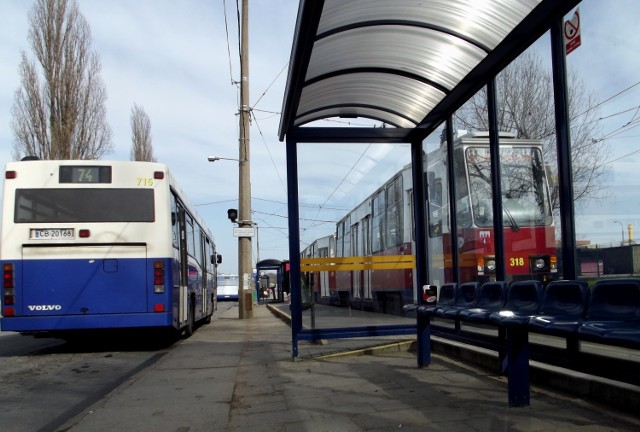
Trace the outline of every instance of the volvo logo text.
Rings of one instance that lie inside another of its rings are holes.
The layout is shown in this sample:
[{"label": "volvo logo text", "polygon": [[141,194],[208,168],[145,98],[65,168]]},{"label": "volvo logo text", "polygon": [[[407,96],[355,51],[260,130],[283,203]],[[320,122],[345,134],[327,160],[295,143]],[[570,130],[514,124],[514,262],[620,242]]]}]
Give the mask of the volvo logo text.
[{"label": "volvo logo text", "polygon": [[62,309],[62,305],[28,305],[28,309],[31,311],[58,311]]}]

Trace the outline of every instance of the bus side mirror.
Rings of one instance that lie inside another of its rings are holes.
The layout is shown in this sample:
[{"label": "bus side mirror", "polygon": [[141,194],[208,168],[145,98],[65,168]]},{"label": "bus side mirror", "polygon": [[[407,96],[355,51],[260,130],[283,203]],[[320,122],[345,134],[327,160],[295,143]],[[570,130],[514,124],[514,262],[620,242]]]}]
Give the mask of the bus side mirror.
[{"label": "bus side mirror", "polygon": [[211,255],[211,263],[214,264],[221,264],[222,262],[222,255],[220,254],[216,254],[218,255]]}]

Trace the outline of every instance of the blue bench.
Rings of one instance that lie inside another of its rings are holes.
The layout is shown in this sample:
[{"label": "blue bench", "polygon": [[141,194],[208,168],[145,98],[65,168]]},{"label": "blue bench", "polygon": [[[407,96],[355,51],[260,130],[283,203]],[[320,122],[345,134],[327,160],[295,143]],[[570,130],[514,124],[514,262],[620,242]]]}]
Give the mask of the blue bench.
[{"label": "blue bench", "polygon": [[[445,294],[446,300],[436,308],[419,306],[418,311],[418,332],[424,339],[430,336],[430,318],[436,317],[456,320],[456,331],[460,330],[460,322],[488,324],[498,327],[499,339],[503,339],[504,346],[498,350],[500,357],[500,369],[507,373],[509,390],[509,405],[514,406],[529,405],[529,350],[528,333],[533,332],[564,337],[567,342],[567,349],[574,353],[578,352],[581,340],[638,349],[640,345],[640,279],[611,279],[598,281],[590,290],[584,281],[552,281],[545,288],[540,281],[517,281],[509,284],[501,282],[450,284],[443,285],[440,292]],[[477,291],[475,297],[471,292],[474,287]]]},{"label": "blue bench", "polygon": [[459,311],[456,317],[465,321],[481,323],[488,323],[490,314],[500,310],[504,307],[506,300],[506,293],[507,283],[502,281],[485,282],[478,287],[477,302],[473,307]]},{"label": "blue bench", "polygon": [[640,280],[634,279],[620,279],[616,280],[606,280],[598,281],[591,290],[589,304],[584,320],[577,330],[580,339],[633,348],[640,348]]}]

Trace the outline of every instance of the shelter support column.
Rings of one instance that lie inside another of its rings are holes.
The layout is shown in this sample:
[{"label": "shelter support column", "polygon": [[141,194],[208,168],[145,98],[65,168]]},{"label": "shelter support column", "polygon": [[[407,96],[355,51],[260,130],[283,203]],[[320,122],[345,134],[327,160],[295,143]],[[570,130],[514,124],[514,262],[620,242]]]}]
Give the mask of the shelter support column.
[{"label": "shelter support column", "polygon": [[561,238],[563,278],[568,279],[577,279],[577,273],[575,223],[575,218],[571,156],[570,126],[567,89],[566,64],[566,58],[563,39],[563,16],[557,16],[551,23],[551,47],[552,57],[556,136],[556,143],[558,163],[559,197],[560,206]]},{"label": "shelter support column", "polygon": [[291,319],[292,341],[292,356],[294,359],[298,357],[298,336],[302,328],[301,274],[300,269],[300,246],[299,213],[298,179],[297,160],[297,142],[287,139],[286,144],[287,178],[288,210],[289,248],[290,272],[290,303]]},{"label": "shelter support column", "polygon": [[[427,278],[427,273],[428,251],[426,243],[426,198],[424,176],[424,167],[422,141],[420,140],[411,141],[412,170],[414,209],[413,217],[415,222],[415,252],[416,264],[415,268],[417,289],[416,288],[418,305],[422,304],[422,290],[428,285]],[[417,313],[417,337],[418,351],[417,356],[418,366],[422,367],[431,363],[430,346],[429,318]]]}]

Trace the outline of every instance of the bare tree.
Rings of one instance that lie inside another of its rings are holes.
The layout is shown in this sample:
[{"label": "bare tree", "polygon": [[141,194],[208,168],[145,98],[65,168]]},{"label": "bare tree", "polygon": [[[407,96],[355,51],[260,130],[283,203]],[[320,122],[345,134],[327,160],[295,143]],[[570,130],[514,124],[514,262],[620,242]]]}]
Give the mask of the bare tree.
[{"label": "bare tree", "polygon": [[131,112],[132,143],[131,154],[131,160],[140,161],[148,161],[155,162],[156,160],[153,154],[151,135],[151,123],[149,118],[143,108],[135,104]]},{"label": "bare tree", "polygon": [[111,130],[106,121],[106,90],[100,76],[101,64],[98,55],[90,50],[91,34],[88,24],[78,9],[75,0],[37,0],[29,13],[29,28],[28,39],[37,61],[31,60],[23,50],[19,70],[23,86],[16,91],[12,113],[13,117],[11,125],[15,137],[13,155],[16,160],[26,155],[37,156],[43,159],[97,159],[112,150]]},{"label": "bare tree", "polygon": [[[531,50],[526,52],[513,62],[496,77],[496,86],[498,105],[498,128],[503,131],[514,132],[518,138],[544,139],[544,159],[551,164],[552,177],[557,177],[557,164],[552,163],[557,159],[552,78],[549,73],[543,66],[540,58]],[[606,173],[605,168],[609,147],[606,142],[597,138],[600,134],[598,119],[599,115],[594,95],[588,93],[582,80],[573,73],[568,78],[568,89],[572,163],[574,198],[576,202],[603,196],[603,189],[598,186]],[[478,130],[488,130],[487,95],[485,87],[456,113],[457,126],[463,129]],[[559,208],[559,185],[553,180],[551,187],[552,208],[557,212]]]}]

